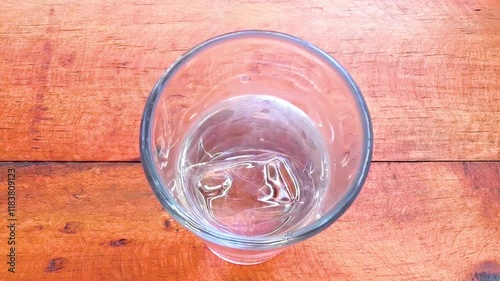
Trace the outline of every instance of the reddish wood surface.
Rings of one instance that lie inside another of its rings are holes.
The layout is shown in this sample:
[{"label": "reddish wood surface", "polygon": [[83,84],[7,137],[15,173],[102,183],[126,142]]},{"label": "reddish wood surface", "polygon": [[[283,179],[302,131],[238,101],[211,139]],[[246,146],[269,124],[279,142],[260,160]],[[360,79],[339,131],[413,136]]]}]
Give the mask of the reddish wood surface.
[{"label": "reddish wood surface", "polygon": [[[0,2],[0,162],[0,218],[7,223],[7,170],[15,167],[17,176],[17,274],[7,273],[7,227],[0,227],[0,280],[395,280],[463,280],[486,281],[500,278],[500,0],[348,1],[195,0],[191,2],[148,0],[100,1],[7,1]],[[217,258],[193,235],[176,223],[164,212],[148,186],[139,163],[103,163],[107,161],[137,161],[139,125],[143,107],[153,85],[166,68],[187,49],[214,35],[242,29],[269,29],[288,33],[304,38],[329,52],[352,74],[365,96],[372,115],[375,137],[374,161],[369,177],[360,197],[342,218],[323,233],[292,248],[267,263],[250,267],[232,265]],[[11,163],[5,161],[93,161],[89,163],[18,162]]]},{"label": "reddish wood surface", "polygon": [[0,160],[7,161],[55,160],[76,161],[138,160],[138,143],[139,123],[145,101],[155,82],[167,67],[188,48],[215,35],[241,29],[268,29],[290,33],[310,41],[332,54],[350,71],[365,95],[373,118],[375,138],[374,160],[500,160],[500,19],[500,2],[496,0],[472,1],[461,0],[389,1],[242,1],[154,1],[132,0],[105,2],[95,0],[75,1],[8,1],[0,3]]},{"label": "reddish wood surface", "polygon": [[[468,280],[480,274],[499,277],[495,270],[500,269],[500,163],[374,163],[366,185],[357,201],[340,220],[321,234],[293,247],[269,262],[255,266],[237,266],[222,261],[209,252],[197,238],[174,221],[163,211],[145,180],[140,164],[71,163],[65,164],[15,164],[5,163],[0,166],[0,175],[5,175],[8,168],[15,168],[17,176],[17,215],[18,279],[12,279],[5,269],[5,255],[6,245],[2,245],[0,280],[256,280]],[[0,192],[0,209],[5,211],[5,192]],[[5,212],[1,211],[1,219],[5,221]],[[6,181],[2,178],[0,182],[5,187]]]}]

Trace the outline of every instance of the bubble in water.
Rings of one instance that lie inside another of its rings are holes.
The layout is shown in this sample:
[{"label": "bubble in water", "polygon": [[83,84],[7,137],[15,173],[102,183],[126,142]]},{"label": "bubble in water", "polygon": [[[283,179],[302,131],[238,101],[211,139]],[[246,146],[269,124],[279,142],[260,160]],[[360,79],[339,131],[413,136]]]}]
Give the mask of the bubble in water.
[{"label": "bubble in water", "polygon": [[245,84],[250,82],[251,80],[251,78],[245,75],[241,75],[243,76],[240,76],[240,81],[241,83],[245,83]]}]

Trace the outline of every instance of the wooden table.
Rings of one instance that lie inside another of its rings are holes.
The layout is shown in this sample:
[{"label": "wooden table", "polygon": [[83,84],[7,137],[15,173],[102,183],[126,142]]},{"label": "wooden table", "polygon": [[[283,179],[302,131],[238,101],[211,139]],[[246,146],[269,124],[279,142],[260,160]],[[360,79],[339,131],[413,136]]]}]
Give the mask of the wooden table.
[{"label": "wooden table", "polygon": [[[0,280],[456,280],[500,281],[500,1],[434,0],[413,1],[351,0],[328,1],[218,0],[172,1],[168,0],[78,1],[7,1],[0,3],[0,209],[2,224],[0,235]],[[138,138],[140,117],[150,90],[167,67],[188,48],[215,35],[241,29],[269,29],[288,33],[304,38],[329,52],[347,68],[362,89],[372,115],[375,139],[373,164],[365,186],[355,203],[341,219],[321,234],[296,246],[268,262],[257,266],[240,266],[229,264],[213,256],[200,240],[176,223],[162,209],[148,185],[139,162]],[[10,217],[8,209],[8,169],[15,169],[15,212]],[[10,230],[7,226],[13,221],[15,225],[15,273],[9,272]]]}]

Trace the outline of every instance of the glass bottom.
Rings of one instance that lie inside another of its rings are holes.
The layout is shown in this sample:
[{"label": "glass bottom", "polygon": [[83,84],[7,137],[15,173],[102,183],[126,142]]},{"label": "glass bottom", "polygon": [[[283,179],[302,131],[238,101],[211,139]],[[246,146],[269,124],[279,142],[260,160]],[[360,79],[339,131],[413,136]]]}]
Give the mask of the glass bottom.
[{"label": "glass bottom", "polygon": [[287,101],[269,95],[245,95],[231,98],[220,102],[212,107],[194,122],[181,145],[183,151],[178,157],[178,179],[175,187],[183,197],[181,201],[188,212],[197,214],[202,224],[211,229],[225,233],[249,237],[266,236],[286,236],[288,232],[298,229],[313,220],[329,182],[329,158],[318,127],[303,111]]},{"label": "glass bottom", "polygon": [[242,250],[234,249],[223,247],[217,245],[206,243],[207,247],[213,254],[222,259],[230,263],[241,265],[254,265],[262,263],[267,261],[275,257],[279,254],[284,251],[284,249],[270,250],[262,251],[246,250]]}]

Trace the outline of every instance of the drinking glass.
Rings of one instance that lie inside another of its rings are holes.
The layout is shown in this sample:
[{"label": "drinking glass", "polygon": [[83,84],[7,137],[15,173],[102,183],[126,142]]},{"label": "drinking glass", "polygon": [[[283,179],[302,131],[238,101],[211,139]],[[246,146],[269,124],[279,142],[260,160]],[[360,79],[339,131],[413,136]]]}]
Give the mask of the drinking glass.
[{"label": "drinking glass", "polygon": [[299,38],[278,32],[249,30],[225,34],[208,40],[194,47],[172,64],[154,87],[145,106],[141,125],[140,140],[141,159],[146,176],[158,200],[177,222],[200,238],[214,254],[227,261],[239,264],[256,264],[268,260],[292,245],[318,234],[339,218],[351,205],[361,190],[369,170],[372,152],[372,129],[368,110],[360,91],[351,77],[341,65],[324,51]]}]

